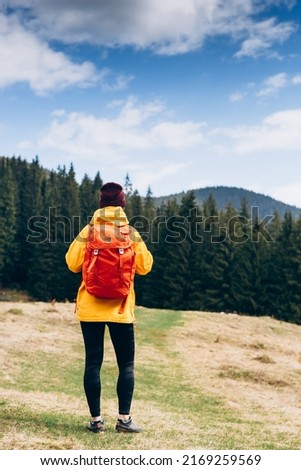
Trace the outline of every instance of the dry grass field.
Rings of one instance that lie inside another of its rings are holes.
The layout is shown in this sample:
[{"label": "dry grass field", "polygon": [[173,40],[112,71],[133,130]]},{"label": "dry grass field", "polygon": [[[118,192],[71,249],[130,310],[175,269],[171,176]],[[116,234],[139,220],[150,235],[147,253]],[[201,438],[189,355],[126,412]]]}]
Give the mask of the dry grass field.
[{"label": "dry grass field", "polygon": [[268,317],[259,318],[226,314],[198,312],[182,312],[136,308],[137,324],[136,385],[132,414],[145,431],[138,435],[119,435],[114,432],[116,413],[115,381],[117,372],[112,347],[106,334],[106,351],[102,375],[103,389],[103,412],[106,422],[106,432],[95,436],[84,429],[88,414],[82,386],[82,375],[84,356],[80,329],[74,314],[74,305],[67,303],[50,304],[35,302],[1,301],[0,306],[0,329],[1,333],[0,356],[0,449],[224,449],[301,449],[301,326],[280,322]]}]

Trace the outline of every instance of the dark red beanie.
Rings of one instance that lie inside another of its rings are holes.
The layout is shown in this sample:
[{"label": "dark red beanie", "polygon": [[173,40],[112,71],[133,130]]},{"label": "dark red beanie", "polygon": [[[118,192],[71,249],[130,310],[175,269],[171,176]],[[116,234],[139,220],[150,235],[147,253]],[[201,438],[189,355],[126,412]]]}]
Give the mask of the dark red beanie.
[{"label": "dark red beanie", "polygon": [[112,182],[108,182],[101,187],[100,192],[100,198],[99,203],[101,208],[108,206],[120,206],[124,208],[126,204],[125,195],[122,186],[116,183]]}]

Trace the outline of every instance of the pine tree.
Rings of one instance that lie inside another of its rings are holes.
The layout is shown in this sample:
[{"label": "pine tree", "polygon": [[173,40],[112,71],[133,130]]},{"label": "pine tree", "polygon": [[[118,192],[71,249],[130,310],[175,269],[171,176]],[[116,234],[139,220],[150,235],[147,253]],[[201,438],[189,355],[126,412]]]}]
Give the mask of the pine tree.
[{"label": "pine tree", "polygon": [[235,310],[235,303],[233,297],[232,273],[233,269],[234,245],[235,235],[233,226],[236,222],[238,214],[231,204],[228,204],[225,211],[221,211],[219,215],[218,230],[219,234],[212,237],[213,248],[214,252],[210,272],[210,285],[206,290],[206,299],[204,299],[204,303],[209,310],[229,312]]},{"label": "pine tree", "polygon": [[201,302],[201,284],[200,280],[201,260],[200,254],[201,246],[203,242],[203,238],[200,232],[200,225],[202,225],[203,219],[203,214],[197,204],[194,191],[188,191],[182,198],[179,213],[183,219],[186,236],[181,245],[181,252],[180,254],[183,260],[182,274],[183,278],[182,282],[183,290],[182,295],[181,308],[186,309],[199,309]]},{"label": "pine tree", "polygon": [[151,223],[155,217],[156,211],[154,199],[152,191],[150,186],[148,186],[148,187],[145,199],[144,198],[143,213],[144,217]]},{"label": "pine tree", "polygon": [[256,217],[250,220],[250,227],[244,229],[248,239],[235,245],[235,249],[233,261],[233,270],[231,274],[233,283],[233,296],[235,300],[235,309],[239,312],[252,315],[260,315],[264,314],[265,271],[264,267],[268,261],[268,246],[269,240],[265,239],[260,230],[260,225],[259,221]]},{"label": "pine tree", "polygon": [[91,219],[96,209],[94,198],[94,186],[93,181],[89,178],[87,174],[85,174],[82,180],[79,188],[80,208],[81,223],[81,227],[85,226]]},{"label": "pine tree", "polygon": [[216,271],[217,267],[214,267],[214,262],[216,258],[216,254],[219,247],[215,240],[219,234],[219,215],[214,195],[210,194],[203,204],[203,217],[202,230],[200,234],[202,238],[202,244],[199,245],[199,251],[198,255],[200,270],[199,269],[198,286],[198,293],[200,301],[200,308],[204,310],[215,310],[216,308],[217,295],[216,288]]},{"label": "pine tree", "polygon": [[142,199],[137,189],[135,189],[131,197],[131,203],[132,217],[137,218],[140,220],[142,215],[143,209],[142,203]]},{"label": "pine tree", "polygon": [[168,225],[169,218],[178,214],[179,208],[175,200],[171,200],[159,207],[155,218],[152,224],[151,242],[151,249],[154,259],[153,268],[144,281],[144,287],[140,293],[140,301],[144,306],[159,308],[171,308],[170,286],[166,284],[165,274],[167,269],[171,270],[170,266],[172,261],[169,258],[169,252],[171,248],[167,238],[169,234]]},{"label": "pine tree", "polygon": [[103,184],[103,181],[100,175],[99,171],[98,171],[93,181],[93,189],[92,204],[94,204],[94,211],[99,208],[99,202],[100,190]]},{"label": "pine tree", "polygon": [[282,233],[280,238],[281,244],[281,258],[284,278],[285,280],[282,287],[283,291],[282,303],[279,308],[275,316],[278,318],[288,321],[292,321],[301,324],[301,297],[300,293],[301,281],[301,271],[300,267],[301,257],[301,237],[300,233],[301,225],[301,217],[296,221],[294,221],[290,212],[287,212],[285,216]]},{"label": "pine tree", "polygon": [[78,232],[79,228],[80,211],[79,206],[79,188],[75,178],[75,174],[72,164],[67,174],[65,167],[59,167],[57,172],[51,172],[48,183],[43,214],[45,214],[47,235],[42,241],[33,242],[33,256],[30,265],[30,272],[28,278],[28,289],[33,296],[41,300],[57,300],[74,299],[79,283],[79,278],[68,271],[65,261],[65,255],[69,245]]},{"label": "pine tree", "polygon": [[249,204],[246,197],[243,197],[241,200],[241,206],[239,214],[243,217],[247,219],[251,218],[250,217]]},{"label": "pine tree", "polygon": [[131,220],[134,215],[134,210],[132,206],[132,197],[134,192],[132,183],[128,173],[127,172],[125,179],[124,187],[124,191],[126,196],[126,206],[125,210],[128,220]]},{"label": "pine tree", "polygon": [[3,157],[0,161],[0,231],[2,235],[0,238],[0,288],[2,284],[7,285],[12,281],[14,267],[16,260],[15,240],[16,234],[16,186],[9,159]]},{"label": "pine tree", "polygon": [[133,185],[130,178],[128,173],[127,173],[125,178],[124,189],[126,196],[129,197],[133,194]]},{"label": "pine tree", "polygon": [[275,213],[269,229],[272,237],[272,240],[267,244],[265,257],[262,263],[263,289],[261,303],[262,301],[262,309],[264,314],[279,317],[279,312],[283,310],[284,298],[285,277],[283,267],[283,257],[284,253],[282,249],[281,236],[282,224],[278,213]]},{"label": "pine tree", "polygon": [[289,254],[291,258],[291,268],[290,273],[287,273],[287,281],[289,285],[290,294],[290,314],[289,321],[299,324],[301,324],[301,217],[295,221],[292,239],[292,244],[291,249]]},{"label": "pine tree", "polygon": [[55,290],[56,283],[62,281],[57,278],[56,273],[58,266],[63,264],[63,260],[57,249],[57,226],[54,219],[57,217],[57,209],[61,200],[59,177],[55,171],[50,171],[48,179],[46,189],[44,196],[44,202],[41,214],[41,220],[45,221],[37,226],[33,223],[31,232],[28,238],[28,242],[31,247],[32,255],[29,264],[29,270],[27,280],[27,287],[29,292],[33,298],[44,301],[49,301],[57,298]]},{"label": "pine tree", "polygon": [[191,257],[190,254],[191,245],[189,237],[187,220],[185,214],[185,203],[187,202],[182,200],[179,213],[168,217],[167,222],[167,235],[165,239],[166,247],[166,265],[163,277],[163,281],[167,291],[167,307],[177,310],[182,308],[186,308],[187,304],[187,298],[190,289],[189,282],[189,265]]},{"label": "pine tree", "polygon": [[65,262],[65,256],[70,244],[78,234],[81,228],[79,223],[80,219],[80,211],[79,188],[75,178],[75,172],[72,164],[69,169],[68,173],[62,175],[61,184],[61,207],[60,205],[61,216],[63,220],[63,232],[61,232],[62,238],[60,236],[60,232],[58,229],[58,238],[57,249],[61,262],[57,268],[57,277],[58,285],[55,286],[55,292],[59,300],[63,300],[66,298],[74,298],[76,294],[79,284],[78,276],[74,276],[68,269]]},{"label": "pine tree", "polygon": [[14,274],[14,279],[17,284],[26,288],[28,280],[29,268],[31,262],[32,250],[32,244],[28,243],[28,237],[31,233],[30,227],[34,220],[38,222],[43,206],[43,191],[45,191],[45,184],[46,172],[40,165],[37,157],[30,163],[19,159],[15,162],[15,168],[18,185],[18,205],[16,227],[16,235],[18,255],[18,260]]}]

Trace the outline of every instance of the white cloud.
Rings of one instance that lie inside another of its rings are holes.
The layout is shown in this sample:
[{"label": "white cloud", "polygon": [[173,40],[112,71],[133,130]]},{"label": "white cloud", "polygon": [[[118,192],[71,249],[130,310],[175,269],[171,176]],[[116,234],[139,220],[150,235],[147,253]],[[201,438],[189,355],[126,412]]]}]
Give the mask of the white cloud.
[{"label": "white cloud", "polygon": [[100,72],[99,76],[99,80],[102,90],[106,92],[111,92],[123,90],[127,88],[129,83],[134,79],[134,75],[115,74],[111,69],[105,68]]},{"label": "white cloud", "polygon": [[256,57],[267,54],[280,58],[278,54],[274,52],[270,52],[274,44],[281,44],[287,40],[293,33],[296,29],[295,25],[287,22],[277,23],[276,18],[271,18],[264,21],[250,24],[248,28],[248,37],[243,42],[240,50],[234,55],[238,58],[246,56]]},{"label": "white cloud", "polygon": [[223,2],[216,0],[141,0],[85,0],[43,0],[6,0],[6,4],[12,7],[20,7],[23,3],[29,10],[30,14],[26,15],[23,10],[19,10],[23,23],[44,38],[59,40],[68,43],[90,43],[111,47],[129,45],[138,48],[151,48],[155,53],[168,55],[184,53],[201,47],[206,39],[218,35],[228,35],[243,45],[237,53],[237,57],[252,56],[270,52],[274,45],[284,42],[295,30],[295,26],[288,22],[279,22],[273,17],[264,21],[256,20],[257,12],[267,12],[271,5],[290,7],[286,0],[266,0],[260,3],[256,0],[230,0]]},{"label": "white cloud", "polygon": [[230,103],[231,102],[235,102],[242,101],[247,94],[248,93],[242,92],[236,92],[232,94],[231,94],[229,98]]},{"label": "white cloud", "polygon": [[301,74],[298,74],[291,77],[286,73],[283,72],[267,78],[264,83],[264,87],[257,93],[257,96],[263,96],[276,93],[280,89],[290,85],[300,85],[301,83]]},{"label": "white cloud", "polygon": [[77,64],[71,61],[63,53],[53,51],[46,43],[40,40],[33,34],[25,30],[14,17],[6,17],[0,13],[0,62],[2,66],[0,70],[0,87],[5,87],[17,83],[27,82],[36,93],[41,95],[53,90],[60,90],[70,86],[89,86],[95,83],[98,79],[97,73],[93,64],[89,62],[85,62],[81,64]]},{"label": "white cloud", "polygon": [[[159,194],[166,194],[189,188],[220,184],[241,185],[255,190],[255,184],[263,192],[286,202],[297,204],[298,198],[297,188],[288,200],[289,189],[281,194],[280,189],[288,179],[274,172],[272,160],[286,169],[286,155],[292,163],[291,155],[295,155],[298,163],[301,149],[301,109],[286,110],[268,115],[256,125],[248,126],[223,127],[211,130],[204,123],[191,121],[169,121],[165,118],[169,113],[162,103],[152,102],[140,104],[133,97],[124,102],[115,102],[114,107],[110,108],[110,117],[75,112],[71,113],[60,109],[53,112],[50,126],[45,129],[38,142],[21,142],[21,147],[34,149],[34,154],[39,154],[42,162],[48,157],[47,167],[73,161],[78,176],[82,176],[85,171],[92,176],[98,169],[105,180],[122,179],[128,171],[140,192],[145,193],[148,184]],[[199,181],[198,175],[203,175],[203,180]],[[244,166],[247,162],[247,167],[244,175]],[[297,164],[291,163],[294,169]],[[221,170],[216,173],[217,166]]]},{"label": "white cloud", "polygon": [[63,109],[58,109],[52,112],[53,117],[54,116],[60,117],[58,116],[64,116],[65,114],[65,110]]},{"label": "white cloud", "polygon": [[210,133],[213,139],[225,137],[227,142],[220,143],[218,149],[220,154],[234,152],[238,154],[252,154],[256,152],[283,151],[285,156],[285,151],[301,151],[301,109],[291,109],[277,112],[267,116],[260,125],[254,126],[238,126],[230,128],[220,128],[216,129]]},{"label": "white cloud", "polygon": [[293,85],[297,85],[301,84],[301,74],[297,74],[299,75],[295,75],[292,79],[292,81]]},{"label": "white cloud", "polygon": [[289,76],[286,72],[281,72],[265,79],[260,87],[258,87],[256,92],[256,83],[250,83],[245,86],[249,91],[239,92],[241,91],[232,93],[229,97],[229,102],[237,102],[243,100],[247,95],[251,95],[257,97],[266,97],[278,94],[280,90],[281,90],[290,86],[299,85],[301,84],[301,74],[297,74],[293,76]]},{"label": "white cloud", "polygon": [[178,179],[182,170],[191,165],[190,152],[198,148],[204,140],[204,124],[190,121],[171,121],[166,119],[168,112],[162,104],[156,101],[143,104],[137,102],[132,97],[122,103],[114,103],[115,107],[109,109],[115,113],[114,117],[104,117],[75,112],[69,113],[62,110],[53,111],[51,123],[48,128],[44,130],[40,138],[35,145],[36,152],[41,156],[42,160],[49,159],[51,165],[56,165],[61,161],[74,163],[78,175],[78,170],[94,173],[100,169],[103,178],[116,178],[121,171],[125,174],[127,170],[134,178],[140,191],[146,192],[147,186],[167,180],[176,175]]},{"label": "white cloud", "polygon": [[187,149],[194,146],[204,142],[205,140],[202,129],[205,125],[201,123],[197,123],[190,121],[185,122],[162,122],[154,126],[151,130],[151,135],[154,142],[160,142],[165,147],[178,150],[181,149]]},{"label": "white cloud", "polygon": [[253,37],[254,38],[249,38],[243,41],[241,48],[235,55],[235,57],[240,58],[246,56],[250,56],[255,57],[259,54],[259,50],[261,52],[266,50],[269,49],[270,45],[268,42],[263,40],[263,38]]},{"label": "white cloud", "polygon": [[[152,186],[163,181],[164,181],[168,184],[173,177],[180,178],[183,170],[191,165],[191,161],[182,162],[166,163],[162,157],[161,162],[151,162],[148,164],[143,164],[132,166],[128,166],[130,172],[135,174],[135,180],[138,184],[140,190],[145,193],[148,186]],[[170,191],[167,187],[167,193]]]},{"label": "white cloud", "polygon": [[20,151],[31,150],[33,150],[33,145],[31,141],[25,140],[26,141],[19,142],[19,144],[17,146]]},{"label": "white cloud", "polygon": [[159,149],[170,149],[178,151],[196,146],[204,140],[202,132],[203,124],[190,121],[182,122],[165,121],[164,108],[161,103],[155,102],[138,105],[133,98],[129,98],[121,107],[116,117],[110,119],[77,112],[67,113],[60,110],[54,112],[51,124],[44,132],[38,143],[40,150],[51,149],[57,152],[62,152],[69,156],[92,159],[98,159],[100,154],[104,162],[118,161],[123,154],[125,158],[128,153],[139,151],[155,152]]},{"label": "white cloud", "polygon": [[288,75],[285,73],[279,73],[275,75],[270,77],[269,77],[265,80],[263,88],[259,90],[256,94],[257,97],[260,97],[269,95],[277,93],[278,90],[284,87],[288,84]]},{"label": "white cloud", "polygon": [[270,188],[270,195],[276,199],[282,201],[286,202],[288,204],[295,205],[301,209],[301,180],[290,183]]}]

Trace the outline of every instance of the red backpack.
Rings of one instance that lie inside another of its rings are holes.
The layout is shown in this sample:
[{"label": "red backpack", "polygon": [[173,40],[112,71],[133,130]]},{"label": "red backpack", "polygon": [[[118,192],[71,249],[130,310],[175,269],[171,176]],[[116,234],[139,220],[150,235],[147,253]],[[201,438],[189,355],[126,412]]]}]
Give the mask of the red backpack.
[{"label": "red backpack", "polygon": [[90,225],[87,245],[85,250],[82,273],[86,288],[88,292],[98,298],[119,299],[125,299],[129,293],[131,285],[134,279],[135,271],[135,253],[132,246],[133,242],[130,236],[131,231],[128,225],[119,227],[112,223],[104,222],[106,223]]}]

